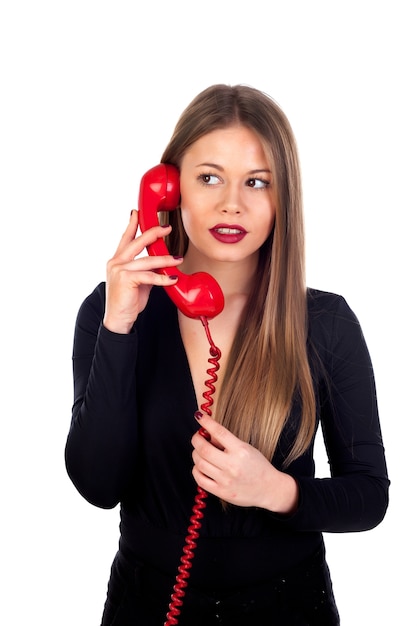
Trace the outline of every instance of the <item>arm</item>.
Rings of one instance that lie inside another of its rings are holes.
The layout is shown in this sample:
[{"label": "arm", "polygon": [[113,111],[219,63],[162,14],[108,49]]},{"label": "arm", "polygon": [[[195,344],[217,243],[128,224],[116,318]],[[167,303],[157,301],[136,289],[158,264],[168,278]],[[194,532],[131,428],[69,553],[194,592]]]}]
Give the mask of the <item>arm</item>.
[{"label": "arm", "polygon": [[341,298],[333,318],[326,313],[322,332],[317,333],[329,387],[323,385],[322,402],[319,408],[331,471],[331,478],[314,478],[311,459],[312,447],[283,472],[274,467],[258,450],[236,438],[232,433],[210,418],[203,415],[199,421],[211,439],[210,443],[197,432],[193,438],[194,477],[202,488],[235,505],[260,507],[272,513],[282,525],[298,531],[317,531],[340,532],[366,530],[377,525],[384,517],[388,502],[388,479],[379,423],[372,367],[358,321]]},{"label": "arm", "polygon": [[96,289],[82,305],[77,318],[74,341],[73,363],[74,369],[74,400],[72,420],[65,451],[66,466],[69,475],[77,488],[86,499],[95,505],[110,508],[118,503],[132,480],[138,459],[136,390],[135,379],[135,368],[138,348],[136,335],[132,330],[137,317],[147,304],[152,286],[172,284],[176,280],[153,271],[158,268],[178,265],[182,260],[169,256],[151,258],[141,254],[147,246],[166,234],[170,229],[157,226],[137,236],[138,221],[137,212],[133,210],[128,226],[121,239],[115,254],[107,265],[107,282]]},{"label": "arm", "polygon": [[104,284],[101,284],[85,301],[81,307],[76,322],[73,356],[74,388],[74,403],[72,413],[72,420],[65,451],[66,466],[69,476],[82,495],[93,504],[110,509],[119,502],[137,463],[137,415],[135,385],[135,368],[137,348],[137,337],[135,333],[125,335],[113,333],[101,325],[104,309]]},{"label": "arm", "polygon": [[388,505],[388,480],[384,449],[381,435],[373,369],[365,341],[358,320],[342,298],[338,298],[338,304],[333,319],[333,326],[330,332],[328,322],[324,332],[318,333],[321,338],[318,348],[326,371],[326,378],[322,381],[319,408],[325,444],[329,460],[331,477],[322,479],[305,476],[296,476],[299,487],[299,507],[291,522],[292,527],[303,531],[351,532],[371,529],[382,521]]}]

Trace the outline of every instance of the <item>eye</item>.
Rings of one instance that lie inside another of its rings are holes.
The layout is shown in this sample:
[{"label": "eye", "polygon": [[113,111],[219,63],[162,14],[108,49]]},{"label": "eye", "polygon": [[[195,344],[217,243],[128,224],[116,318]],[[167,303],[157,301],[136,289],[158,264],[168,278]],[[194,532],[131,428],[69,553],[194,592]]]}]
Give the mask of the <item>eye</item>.
[{"label": "eye", "polygon": [[200,174],[198,177],[199,182],[204,185],[214,185],[219,183],[221,179],[217,176],[212,174]]},{"label": "eye", "polygon": [[257,178],[251,178],[247,181],[246,185],[252,188],[257,189],[263,189],[269,187],[270,183],[269,181],[263,179]]}]

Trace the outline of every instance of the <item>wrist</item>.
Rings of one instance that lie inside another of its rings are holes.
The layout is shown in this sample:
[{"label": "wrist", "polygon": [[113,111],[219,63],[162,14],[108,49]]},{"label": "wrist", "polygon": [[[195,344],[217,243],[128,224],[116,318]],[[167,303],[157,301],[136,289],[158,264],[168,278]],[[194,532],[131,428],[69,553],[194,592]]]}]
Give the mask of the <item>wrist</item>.
[{"label": "wrist", "polygon": [[290,515],[297,509],[299,496],[299,489],[297,481],[290,475],[275,469],[276,473],[270,489],[267,502],[265,508],[271,512],[283,515]]},{"label": "wrist", "polygon": [[105,315],[103,319],[103,326],[111,332],[119,334],[128,334],[132,331],[133,323],[129,321],[125,321],[118,319],[112,319],[108,316]]}]

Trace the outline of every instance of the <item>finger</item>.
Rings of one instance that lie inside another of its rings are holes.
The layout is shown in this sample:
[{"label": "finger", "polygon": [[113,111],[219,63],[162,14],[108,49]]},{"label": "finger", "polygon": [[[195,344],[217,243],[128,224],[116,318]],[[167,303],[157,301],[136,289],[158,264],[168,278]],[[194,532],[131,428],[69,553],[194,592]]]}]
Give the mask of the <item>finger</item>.
[{"label": "finger", "polygon": [[191,441],[194,449],[192,454],[194,463],[196,467],[205,474],[213,478],[218,471],[223,471],[227,462],[225,452],[221,447],[214,445],[211,441],[207,441],[205,437],[201,435],[201,428],[193,437]]},{"label": "finger", "polygon": [[129,222],[121,238],[117,248],[114,256],[118,255],[126,246],[127,244],[135,238],[138,228],[138,211],[132,210],[130,216]]},{"label": "finger", "polygon": [[[137,237],[129,239],[126,232],[119,245],[117,252],[113,258],[120,260],[124,262],[131,260],[141,255],[149,245],[157,241],[158,239],[163,238],[168,234],[167,229],[168,228],[157,226],[146,231]],[[146,253],[142,256],[148,256]]]},{"label": "finger", "polygon": [[224,447],[213,437],[210,434],[205,428],[201,427],[193,437],[191,441],[193,446],[197,449],[201,449],[201,447],[204,443],[204,440],[210,443],[210,448],[216,448],[221,451],[224,451]]},{"label": "finger", "polygon": [[209,493],[222,499],[224,499],[221,486],[212,476],[203,472],[195,465],[192,470],[192,474],[198,486]]},{"label": "finger", "polygon": [[173,285],[178,280],[178,276],[174,275],[167,275],[152,271],[146,271],[140,270],[136,271],[124,269],[120,272],[121,283],[130,284],[133,286],[147,285],[152,286],[164,286]]},{"label": "finger", "polygon": [[142,254],[146,247],[155,242],[159,239],[167,236],[171,229],[171,225],[163,226],[155,226],[137,236],[138,225],[137,220],[137,212],[134,211],[127,228],[123,234],[113,258],[117,258],[125,262],[134,258]]},{"label": "finger", "polygon": [[163,256],[145,256],[131,260],[125,263],[118,263],[115,265],[121,267],[125,270],[132,271],[154,271],[162,269],[173,268],[181,264],[183,261],[183,257],[175,257],[171,255],[165,255]]},{"label": "finger", "polygon": [[202,475],[206,477],[211,480],[214,480],[213,476],[218,469],[214,465],[207,461],[202,457],[199,454],[195,449],[192,454],[192,457],[194,465],[193,470],[195,475]]},{"label": "finger", "polygon": [[[209,438],[212,444],[221,449],[225,450],[231,446],[236,441],[236,437],[227,429],[212,418],[198,411],[196,411],[195,416],[201,428],[206,432],[202,435],[207,439]],[[205,434],[207,433],[209,437]]]},{"label": "finger", "polygon": [[[207,459],[205,456],[200,455],[198,451],[194,448],[192,455],[193,462],[196,469],[199,473],[203,474],[212,480],[216,480],[219,475],[223,472],[223,468],[220,457],[217,463]],[[211,447],[211,451],[213,451],[213,447]],[[204,449],[202,452],[204,453]],[[210,450],[209,455],[210,457]]]}]

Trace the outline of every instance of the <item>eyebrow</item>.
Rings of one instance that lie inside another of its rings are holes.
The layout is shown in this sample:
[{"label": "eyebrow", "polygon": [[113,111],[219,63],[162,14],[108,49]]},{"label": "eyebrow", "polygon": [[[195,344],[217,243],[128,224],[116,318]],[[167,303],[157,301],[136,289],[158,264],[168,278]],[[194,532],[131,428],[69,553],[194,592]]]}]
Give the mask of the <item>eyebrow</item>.
[{"label": "eyebrow", "polygon": [[[210,167],[216,169],[220,171],[224,171],[223,167],[219,165],[214,163],[205,162],[197,165],[195,166],[198,167]],[[251,175],[252,175],[260,173],[272,173],[270,169],[266,168],[260,168],[258,169],[251,170],[247,173]]]}]

